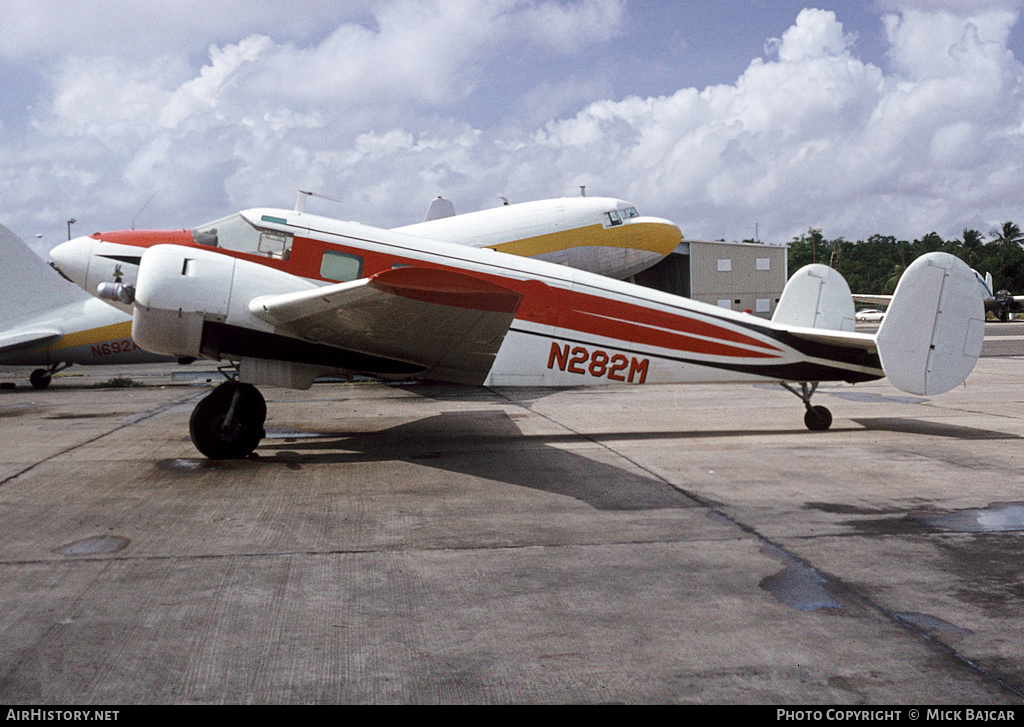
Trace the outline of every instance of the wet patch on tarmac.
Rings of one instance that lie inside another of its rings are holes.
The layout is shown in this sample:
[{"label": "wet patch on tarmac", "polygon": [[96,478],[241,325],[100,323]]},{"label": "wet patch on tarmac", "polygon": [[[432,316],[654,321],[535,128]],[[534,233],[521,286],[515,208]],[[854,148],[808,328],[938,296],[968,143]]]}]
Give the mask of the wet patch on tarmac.
[{"label": "wet patch on tarmac", "polygon": [[938,618],[925,614],[910,612],[896,612],[891,615],[899,621],[927,631],[935,631],[953,634],[970,635],[975,633],[968,629],[960,627]]},{"label": "wet patch on tarmac", "polygon": [[1018,434],[948,424],[908,418],[891,417],[893,418],[869,418],[853,419],[854,422],[868,430],[884,431],[971,440],[1016,439],[1021,438]]},{"label": "wet patch on tarmac", "polygon": [[213,460],[202,458],[177,458],[171,459],[160,460],[156,462],[156,468],[162,471],[178,474],[191,474],[196,472],[203,471],[223,469],[229,466],[234,460]]},{"label": "wet patch on tarmac", "polygon": [[845,503],[836,503],[818,502],[809,502],[804,504],[804,509],[809,509],[836,514],[857,515],[875,515],[896,514],[903,515],[906,510],[893,508],[889,509],[860,507]]},{"label": "wet patch on tarmac", "polygon": [[55,414],[44,418],[48,420],[68,420],[89,419],[106,418],[126,416],[126,415],[118,413],[70,413],[66,414]]},{"label": "wet patch on tarmac", "polygon": [[973,508],[942,515],[916,515],[910,517],[931,527],[956,532],[993,532],[1024,531],[1024,503],[995,503],[986,508]]},{"label": "wet patch on tarmac", "polygon": [[860,516],[875,516],[869,519],[859,519],[847,521],[841,524],[852,526],[858,532],[876,535],[907,535],[924,534],[935,532],[933,528],[908,516],[906,508],[880,508],[860,507],[845,503],[814,502],[807,502],[803,507],[807,510],[814,510],[837,515]]},{"label": "wet patch on tarmac", "polygon": [[[944,571],[950,576],[951,593],[961,601],[979,609],[989,618],[1010,619],[1016,624],[1020,617],[1020,605],[1024,600],[1024,583],[1021,578],[1021,553],[1024,548],[1024,536],[1019,532],[996,532],[944,533],[934,540],[935,546],[945,561]],[[1015,673],[1022,672],[1019,662],[1011,671]],[[1020,677],[1024,684],[1024,672]]]},{"label": "wet patch on tarmac", "polygon": [[785,569],[774,575],[764,578],[758,585],[764,590],[772,594],[782,602],[791,607],[801,611],[813,611],[825,608],[842,608],[841,604],[828,593],[825,586],[829,582],[817,570],[800,562],[792,556],[775,546],[765,545],[762,552],[785,565]]},{"label": "wet patch on tarmac", "polygon": [[116,553],[124,549],[130,544],[130,539],[119,536],[104,535],[88,537],[60,547],[54,551],[62,555],[73,556],[100,555]]}]

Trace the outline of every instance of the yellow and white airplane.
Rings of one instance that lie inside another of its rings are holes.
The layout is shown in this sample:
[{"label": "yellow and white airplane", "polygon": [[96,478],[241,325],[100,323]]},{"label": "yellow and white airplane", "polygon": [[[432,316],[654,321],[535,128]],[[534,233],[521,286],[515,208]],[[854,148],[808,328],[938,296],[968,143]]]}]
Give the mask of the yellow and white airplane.
[{"label": "yellow and white airplane", "polygon": [[441,242],[448,242],[538,259],[617,279],[625,279],[659,262],[679,245],[682,236],[677,226],[665,220],[639,215],[635,206],[624,200],[602,197],[574,197],[542,200],[503,206],[456,216],[452,203],[441,198],[433,200],[425,222],[397,228],[392,231]]},{"label": "yellow and white airplane", "polygon": [[41,389],[49,385],[53,374],[75,364],[100,365],[165,361],[172,359],[143,350],[131,339],[131,316],[92,297],[61,276],[23,244],[20,238],[0,224],[0,262],[5,272],[3,298],[0,302],[0,365],[41,366],[30,374],[31,385]]}]

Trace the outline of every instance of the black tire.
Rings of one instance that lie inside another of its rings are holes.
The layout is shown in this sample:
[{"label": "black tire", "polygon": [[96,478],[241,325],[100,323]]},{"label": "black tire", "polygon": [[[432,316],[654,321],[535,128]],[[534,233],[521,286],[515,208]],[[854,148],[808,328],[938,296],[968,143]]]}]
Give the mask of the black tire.
[{"label": "black tire", "polygon": [[[200,452],[211,459],[237,459],[246,457],[255,450],[265,433],[263,428],[267,412],[265,399],[253,385],[228,382],[219,386],[197,404],[190,418],[190,433],[193,443]],[[223,424],[236,389],[241,389],[241,395],[235,412],[233,425],[226,431]]]},{"label": "black tire", "polygon": [[832,425],[832,415],[829,409],[819,405],[811,407],[806,411],[804,419],[806,425],[809,430],[820,431],[826,430]]},{"label": "black tire", "polygon": [[46,369],[37,369],[32,372],[29,377],[30,383],[35,389],[44,389],[48,387],[51,382],[52,378],[51,374]]}]

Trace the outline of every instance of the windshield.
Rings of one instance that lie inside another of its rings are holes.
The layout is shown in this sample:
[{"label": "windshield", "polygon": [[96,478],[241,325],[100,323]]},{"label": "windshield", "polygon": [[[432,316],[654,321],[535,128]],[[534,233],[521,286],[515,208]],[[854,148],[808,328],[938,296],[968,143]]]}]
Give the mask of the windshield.
[{"label": "windshield", "polygon": [[265,255],[269,257],[287,259],[290,250],[292,237],[290,233],[256,227],[246,220],[242,215],[236,214],[198,227],[192,230],[193,239],[195,243],[234,251]]}]

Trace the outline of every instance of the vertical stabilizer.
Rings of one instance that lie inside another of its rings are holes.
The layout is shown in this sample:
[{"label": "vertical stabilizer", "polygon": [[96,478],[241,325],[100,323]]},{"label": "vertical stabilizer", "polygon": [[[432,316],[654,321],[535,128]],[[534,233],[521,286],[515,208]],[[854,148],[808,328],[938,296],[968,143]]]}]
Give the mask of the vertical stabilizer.
[{"label": "vertical stabilizer", "polygon": [[3,303],[0,307],[0,325],[5,327],[21,319],[68,303],[89,300],[91,296],[63,278],[28,247],[9,229],[0,224],[0,260],[4,273]]},{"label": "vertical stabilizer", "polygon": [[449,200],[440,197],[436,197],[431,203],[424,221],[430,221],[455,216],[454,204]]},{"label": "vertical stabilizer", "polygon": [[876,337],[879,356],[886,375],[895,386],[906,392],[921,395],[933,395],[948,391],[963,382],[972,370],[980,354],[984,335],[984,288],[974,273],[964,262],[949,254],[934,252],[920,257],[909,266],[901,278]]},{"label": "vertical stabilizer", "polygon": [[812,264],[800,268],[787,283],[772,318],[773,322],[783,325],[845,331],[855,331],[855,309],[850,288],[841,274],[826,265]]}]

